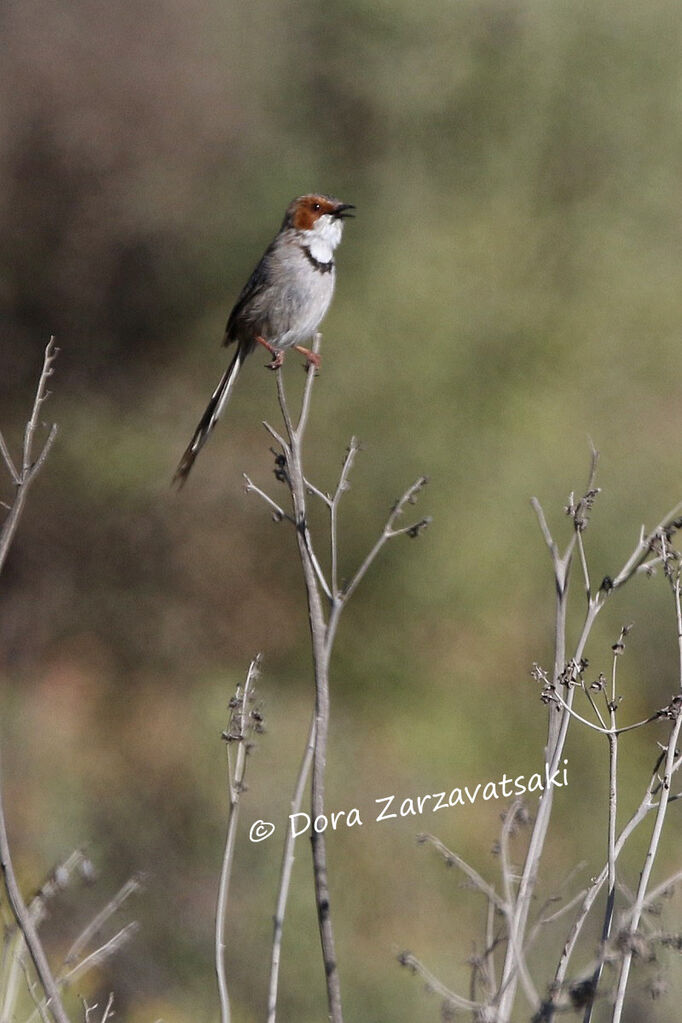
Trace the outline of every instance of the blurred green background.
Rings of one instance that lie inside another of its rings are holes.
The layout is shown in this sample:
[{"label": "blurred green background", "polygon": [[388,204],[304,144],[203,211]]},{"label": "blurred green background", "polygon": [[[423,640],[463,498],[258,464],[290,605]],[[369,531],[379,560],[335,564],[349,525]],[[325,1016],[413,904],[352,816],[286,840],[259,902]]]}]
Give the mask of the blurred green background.
[{"label": "blurred green background", "polygon": [[[249,362],[228,412],[181,495],[169,489],[174,467],[227,360],[219,345],[227,313],[293,195],[321,189],[358,206],[338,254],[337,295],[324,325],[323,360],[307,442],[308,476],[330,488],[352,433],[364,444],[342,515],[342,570],[349,573],[372,543],[394,498],[422,472],[431,479],[418,511],[435,519],[420,541],[391,544],[346,612],[334,657],[328,807],[361,807],[366,825],[329,838],[330,878],[347,1020],[401,1023],[439,1018],[439,1002],[394,961],[406,946],[463,994],[486,907],[414,835],[431,829],[493,879],[501,803],[373,825],[374,799],[390,793],[411,796],[533,771],[540,765],[546,714],[528,674],[533,661],[552,665],[553,584],[549,561],[527,500],[538,495],[559,538],[570,535],[562,512],[568,493],[585,485],[591,439],[601,452],[600,496],[586,541],[596,581],[620,568],[639,535],[682,496],[679,466],[682,293],[682,16],[676,2],[474,2],[224,3],[9,0],[2,7],[0,146],[0,425],[12,445],[19,445],[46,341],[54,332],[62,349],[46,415],[60,424],[58,441],[30,500],[0,591],[2,734],[11,838],[27,891],[75,846],[85,842],[101,873],[95,889],[72,892],[55,906],[47,934],[56,956],[90,911],[135,870],[147,873],[147,891],[128,912],[143,924],[133,944],[76,992],[115,991],[118,1018],[183,1023],[217,1018],[212,961],[213,912],[226,818],[223,729],[230,695],[257,650],[265,657],[260,689],[268,730],[250,764],[230,910],[228,965],[236,1023],[262,1021],[280,842],[248,843],[251,820],[284,821],[308,724],[312,695],[305,609],[293,535],[241,488],[243,470],[279,497],[261,419],[277,420],[274,383],[258,354]],[[637,581],[608,605],[588,651],[594,675],[610,669],[610,646],[624,622],[636,622],[620,667],[626,721],[666,704],[678,681],[672,600],[659,578]],[[578,862],[575,889],[600,869],[605,849],[606,748],[595,734],[575,731],[568,745],[570,788],[560,794],[540,891],[547,898]],[[307,842],[301,839],[285,936],[280,1019],[307,1023],[326,1018]],[[656,728],[622,742],[622,821],[637,803],[665,730]],[[675,962],[661,958],[672,992],[654,1003],[645,990],[659,966],[635,970],[627,1020],[677,1020]],[[568,925],[544,935],[532,964],[539,987],[549,979]],[[679,867],[680,816],[674,804],[656,879]],[[635,887],[645,834],[622,864],[622,880]],[[285,369],[292,393],[304,377],[293,357]],[[576,965],[593,955],[597,922]]]}]

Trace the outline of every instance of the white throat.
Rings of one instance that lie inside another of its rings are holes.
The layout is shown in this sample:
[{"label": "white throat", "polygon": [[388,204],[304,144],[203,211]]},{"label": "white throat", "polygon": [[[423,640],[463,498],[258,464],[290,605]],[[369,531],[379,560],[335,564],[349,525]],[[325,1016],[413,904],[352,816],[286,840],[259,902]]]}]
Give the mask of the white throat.
[{"label": "white throat", "polygon": [[332,260],[334,250],[341,240],[343,225],[341,220],[326,213],[318,219],[313,228],[303,233],[311,255],[314,259],[322,263],[327,263]]}]

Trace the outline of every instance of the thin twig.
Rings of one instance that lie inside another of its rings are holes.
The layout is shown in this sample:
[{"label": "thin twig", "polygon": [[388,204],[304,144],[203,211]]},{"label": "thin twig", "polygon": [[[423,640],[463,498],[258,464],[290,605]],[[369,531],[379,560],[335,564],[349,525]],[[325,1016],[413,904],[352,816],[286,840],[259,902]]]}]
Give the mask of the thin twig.
[{"label": "thin twig", "polygon": [[104,943],[60,977],[60,984],[68,984],[76,977],[99,965],[125,945],[139,929],[139,925],[136,921],[132,921],[123,927]]},{"label": "thin twig", "polygon": [[341,498],[349,487],[348,478],[352,469],[359,447],[356,437],[352,437],[348,447],[334,495],[330,503],[330,536],[331,558],[331,578],[332,592],[335,598],[340,597],[338,581],[338,538],[337,534],[338,520],[338,509]]},{"label": "thin twig", "polygon": [[398,516],[402,514],[407,504],[413,504],[418,495],[428,482],[427,477],[420,476],[395,503],[380,536],[368,554],[358,568],[343,592],[343,599],[346,603],[355,591],[386,542],[395,537],[401,535],[418,536],[421,531],[429,525],[431,521],[430,517],[426,517],[399,529],[394,529],[394,524]]},{"label": "thin twig", "polygon": [[489,901],[493,903],[497,909],[506,915],[510,912],[510,905],[495,890],[493,886],[488,882],[458,854],[448,848],[436,837],[428,833],[421,833],[416,836],[418,844],[429,844],[439,852],[449,866],[457,866],[469,879],[477,890],[486,895]]},{"label": "thin twig", "polygon": [[49,1023],[49,1017],[46,1011],[44,1001],[38,993],[28,965],[23,957],[20,960],[25,979],[25,983],[35,1007],[35,1011],[40,1017],[42,1023]]},{"label": "thin twig", "polygon": [[18,927],[23,935],[37,973],[47,998],[47,1006],[56,1023],[68,1023],[68,1018],[63,1007],[57,986],[35,926],[21,894],[15,875],[11,857],[7,833],[2,792],[2,781],[0,772],[0,865],[4,874],[5,884],[9,902]]},{"label": "thin twig", "polygon": [[[623,585],[642,567],[648,567],[646,561],[647,555],[652,551],[652,546],[660,534],[672,525],[678,518],[682,510],[682,500],[670,510],[647,535],[642,528],[639,542],[621,570],[611,582],[611,589],[615,590]],[[653,560],[660,561],[660,557]]]},{"label": "thin twig", "polygon": [[[505,815],[500,837],[500,853],[501,867],[506,903],[509,908],[508,915],[509,942],[516,941],[516,933],[512,925],[512,920],[514,909],[514,897],[512,887],[512,872],[509,857],[509,840],[516,821],[516,817],[523,804],[522,800],[518,799],[512,802]],[[525,959],[524,949],[517,945],[514,950],[517,970],[529,1002],[534,1009],[540,1005],[540,998],[530,976]]]},{"label": "thin twig", "polygon": [[[297,434],[301,439],[305,431],[310,411],[313,385],[316,377],[316,372],[313,366],[309,363],[307,369],[307,373],[301,405],[301,409],[296,429]],[[312,350],[315,355],[319,355],[321,344],[322,336],[319,332],[314,335],[312,347]]]},{"label": "thin twig", "polygon": [[2,1004],[0,1008],[0,1023],[9,1023],[13,1017],[18,994],[20,974],[26,967],[25,961],[26,945],[24,937],[19,928],[14,925],[12,934],[6,932],[5,937],[8,953],[7,969],[3,976],[3,981],[1,989],[3,995]]},{"label": "thin twig", "polygon": [[581,889],[574,897],[553,913],[539,918],[536,926],[538,931],[542,926],[550,924],[560,919],[568,913],[583,900],[587,892],[587,889]]},{"label": "thin twig", "polygon": [[113,1009],[114,995],[112,991],[109,996],[101,1018],[100,1023],[107,1023],[107,1020],[114,1015]]},{"label": "thin twig", "polygon": [[412,953],[405,951],[398,956],[398,962],[423,978],[428,990],[435,993],[454,1008],[469,1011],[477,1011],[483,1008],[482,1004],[465,998],[454,992],[441,983]]},{"label": "thin twig", "polygon": [[256,494],[273,510],[273,520],[277,522],[285,520],[293,522],[292,517],[287,513],[264,491],[255,484],[252,481],[246,473],[242,473],[245,484],[245,492],[250,493],[252,492]]},{"label": "thin twig", "polygon": [[[269,985],[267,1023],[275,1023],[277,1007],[279,971],[284,922],[295,855],[295,834],[291,826],[287,830],[283,851],[277,900],[274,920]],[[290,806],[291,815],[299,813],[307,783],[314,753],[316,725],[316,718],[313,713],[308,737]]]},{"label": "thin twig", "polygon": [[238,742],[237,762],[233,774],[228,769],[229,814],[216,910],[215,937],[215,966],[218,985],[221,1015],[221,1023],[230,1023],[230,1003],[225,964],[225,931],[229,889],[234,855],[241,795],[244,789],[244,781],[248,748],[247,738],[251,724],[251,713],[249,707],[254,682],[258,676],[260,664],[260,653],[251,661],[243,688],[239,687],[231,703],[232,711],[227,731],[223,735],[228,745],[228,753],[232,741]]},{"label": "thin twig", "polygon": [[288,448],[286,441],[282,437],[267,421],[263,421],[263,425],[266,430],[273,438],[282,448],[284,450]]},{"label": "thin twig", "polygon": [[12,478],[14,483],[18,485],[20,482],[20,476],[15,466],[2,432],[0,430],[0,453]]},{"label": "thin twig", "polygon": [[497,943],[494,937],[495,904],[489,897],[487,900],[486,929],[485,972],[487,993],[488,997],[492,996],[496,987],[496,975],[494,951]]},{"label": "thin twig", "polygon": [[[642,905],[642,909],[646,910],[653,906],[658,899],[668,894],[682,878],[682,870],[679,870],[667,878],[648,893]],[[625,911],[620,915],[619,922],[623,925],[627,924],[631,921],[635,907],[634,904],[631,908]]]},{"label": "thin twig", "polygon": [[625,726],[615,727],[607,727],[595,724],[577,712],[561,695],[556,688],[552,694],[551,699],[556,701],[568,714],[576,720],[595,731],[608,737],[614,737],[660,720],[663,712],[658,711],[644,719],[638,721]]},{"label": "thin twig", "polygon": [[38,424],[38,418],[42,406],[49,396],[46,383],[53,372],[53,364],[59,351],[52,337],[45,349],[42,369],[30,417],[25,427],[21,464],[21,471],[17,471],[3,438],[1,452],[16,488],[15,496],[0,531],[0,572],[1,572],[19,523],[30,485],[39,473],[51,448],[57,433],[57,427],[53,425],[35,463],[32,462],[33,452],[33,445]]},{"label": "thin twig", "polygon": [[137,876],[127,880],[117,893],[87,925],[72,944],[64,959],[65,964],[70,965],[79,957],[84,949],[112,915],[119,909],[128,898],[142,889],[142,878]]},{"label": "thin twig", "polygon": [[[664,772],[656,818],[640,877],[634,905],[631,912],[629,931],[633,935],[637,930],[646,901],[647,890],[666,816],[669,799],[672,774],[675,767],[676,749],[682,726],[682,715],[679,701],[676,707],[676,715],[671,728],[664,763]],[[624,953],[620,969],[612,1019],[612,1023],[620,1023],[633,955],[633,948],[630,943]],[[673,592],[678,641],[679,669],[679,686],[682,691],[682,607],[680,593],[680,570],[676,567],[674,576],[671,580]]]},{"label": "thin twig", "polygon": [[617,783],[618,737],[615,733],[616,725],[616,680],[619,651],[614,646],[612,669],[611,698],[608,704],[612,734],[608,735],[609,759],[608,837],[607,842],[607,896],[601,935],[599,961],[590,980],[592,995],[588,1000],[583,1017],[583,1023],[591,1023],[596,994],[603,970],[605,952],[610,938],[615,909],[616,887],[616,844],[617,798],[618,794]]}]

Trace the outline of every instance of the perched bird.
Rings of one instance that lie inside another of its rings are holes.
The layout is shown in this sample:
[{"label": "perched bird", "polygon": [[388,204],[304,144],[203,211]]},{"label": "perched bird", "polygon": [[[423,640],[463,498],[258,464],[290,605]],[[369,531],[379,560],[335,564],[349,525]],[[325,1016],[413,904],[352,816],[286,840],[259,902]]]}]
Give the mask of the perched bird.
[{"label": "perched bird", "polygon": [[197,456],[224,410],[244,361],[259,343],[274,356],[269,368],[276,369],[281,365],[286,351],[292,347],[303,353],[314,366],[319,366],[319,356],[301,345],[315,333],[331,302],[335,281],[334,251],[341,239],[344,219],[355,207],[330,196],[319,194],[309,194],[294,199],[288,207],[281,227],[246,284],[228,318],[223,345],[236,344],[236,352],[213,394],[175,473],[174,479],[181,487],[187,478]]}]

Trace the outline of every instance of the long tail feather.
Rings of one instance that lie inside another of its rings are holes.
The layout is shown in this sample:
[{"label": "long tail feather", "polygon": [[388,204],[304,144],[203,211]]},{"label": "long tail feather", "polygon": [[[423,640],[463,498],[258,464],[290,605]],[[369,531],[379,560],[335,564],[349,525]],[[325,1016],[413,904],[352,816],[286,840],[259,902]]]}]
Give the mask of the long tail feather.
[{"label": "long tail feather", "polygon": [[238,346],[236,353],[229,366],[218,384],[186,450],[181,459],[173,478],[173,483],[180,487],[184,485],[196,458],[223,412],[229,399],[244,359],[242,348]]}]

